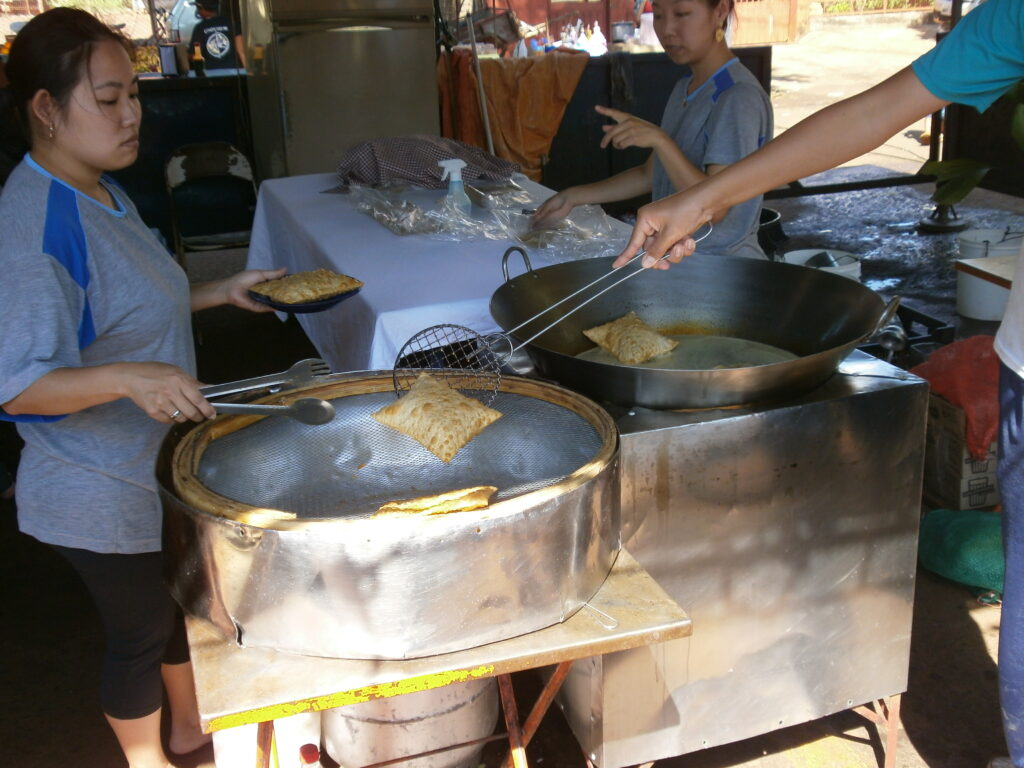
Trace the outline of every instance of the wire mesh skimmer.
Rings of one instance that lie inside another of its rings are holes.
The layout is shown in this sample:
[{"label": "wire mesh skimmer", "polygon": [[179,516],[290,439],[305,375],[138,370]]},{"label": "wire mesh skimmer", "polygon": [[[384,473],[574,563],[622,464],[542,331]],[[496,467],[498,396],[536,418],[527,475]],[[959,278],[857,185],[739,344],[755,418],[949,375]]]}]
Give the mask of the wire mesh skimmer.
[{"label": "wire mesh skimmer", "polygon": [[[516,352],[525,347],[559,323],[605,293],[667,258],[668,252],[651,265],[633,270],[589,296],[517,345],[511,336],[547,313],[594,287],[608,278],[617,275],[647,254],[643,249],[625,264],[602,275],[514,327],[502,332],[481,334],[467,327],[455,324],[439,324],[423,329],[408,339],[397,355],[393,373],[395,390],[398,395],[409,389],[420,374],[427,371],[453,388],[489,404],[499,390],[502,370]],[[709,221],[706,232],[694,241],[698,243],[707,238],[714,229]]]}]

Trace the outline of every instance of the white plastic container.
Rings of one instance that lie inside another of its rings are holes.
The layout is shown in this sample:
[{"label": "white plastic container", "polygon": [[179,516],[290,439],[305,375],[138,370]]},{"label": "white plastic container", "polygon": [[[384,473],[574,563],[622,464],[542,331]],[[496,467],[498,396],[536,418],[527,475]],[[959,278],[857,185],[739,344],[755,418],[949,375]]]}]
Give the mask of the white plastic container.
[{"label": "white plastic container", "polygon": [[1008,232],[1004,229],[972,229],[959,233],[958,242],[959,257],[965,259],[1015,255],[1021,252],[1022,237],[1020,232]]},{"label": "white plastic container", "polygon": [[[356,768],[490,736],[498,718],[498,700],[496,679],[488,678],[331,709],[323,712],[323,731],[326,751],[335,761],[347,768]],[[483,748],[481,744],[442,752],[402,762],[401,768],[476,768]]]},{"label": "white plastic container", "polygon": [[1010,292],[1007,288],[990,282],[971,274],[957,270],[957,297],[956,310],[959,315],[973,319],[987,321],[1001,321],[1006,308]]},{"label": "white plastic container", "polygon": [[[320,762],[304,762],[302,756],[302,746],[313,743],[319,750],[321,739],[321,713],[315,712],[300,714],[274,721],[274,732],[279,768],[320,768]],[[214,760],[216,768],[252,768],[256,763],[257,724],[250,724],[213,732]]]},{"label": "white plastic container", "polygon": [[[986,321],[998,321],[1002,319],[1009,297],[1009,289],[962,271],[957,271],[957,313],[963,317]],[[1021,252],[1022,237],[1020,233],[1009,232],[1005,229],[973,229],[962,232],[958,237],[959,259],[981,259],[995,257],[1015,256]]]},{"label": "white plastic container", "polygon": [[[861,264],[860,257],[854,254],[840,250],[819,248],[794,250],[783,254],[783,262],[819,269],[825,272],[830,272],[859,281],[861,274]],[[835,261],[835,266],[823,266],[819,267],[805,263],[823,253],[828,255],[831,261]]]}]

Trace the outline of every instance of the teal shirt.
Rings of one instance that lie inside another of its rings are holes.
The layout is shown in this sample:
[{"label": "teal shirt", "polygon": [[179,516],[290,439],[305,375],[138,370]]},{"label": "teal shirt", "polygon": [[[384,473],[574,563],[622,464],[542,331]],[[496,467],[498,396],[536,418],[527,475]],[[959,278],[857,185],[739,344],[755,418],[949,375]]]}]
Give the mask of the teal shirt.
[{"label": "teal shirt", "polygon": [[981,113],[1024,76],[1024,2],[1020,0],[988,0],[965,16],[937,46],[912,63],[913,70],[924,86],[938,98],[975,107]]}]

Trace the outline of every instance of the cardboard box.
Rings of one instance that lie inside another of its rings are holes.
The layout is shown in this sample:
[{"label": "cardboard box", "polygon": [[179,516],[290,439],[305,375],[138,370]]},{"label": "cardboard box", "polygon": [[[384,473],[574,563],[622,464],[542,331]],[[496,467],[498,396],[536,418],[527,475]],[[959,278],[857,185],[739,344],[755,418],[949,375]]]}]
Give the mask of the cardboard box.
[{"label": "cardboard box", "polygon": [[929,398],[925,453],[924,480],[924,500],[934,508],[970,509],[994,506],[1000,502],[996,474],[997,443],[993,441],[984,460],[976,460],[967,451],[965,440],[965,415],[963,410],[932,393]]}]

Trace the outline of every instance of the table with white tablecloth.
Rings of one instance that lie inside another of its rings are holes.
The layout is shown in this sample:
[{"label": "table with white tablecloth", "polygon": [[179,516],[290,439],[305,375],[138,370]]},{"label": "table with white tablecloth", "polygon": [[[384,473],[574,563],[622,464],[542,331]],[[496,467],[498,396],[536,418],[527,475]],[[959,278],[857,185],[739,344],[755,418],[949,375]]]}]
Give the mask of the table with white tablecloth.
[{"label": "table with white tablecloth", "polygon": [[[502,283],[501,256],[517,241],[480,238],[455,240],[433,235],[398,235],[355,208],[352,196],[329,191],[337,187],[337,178],[330,173],[265,180],[260,188],[248,258],[249,268],[287,267],[289,273],[325,267],[358,278],[366,284],[358,293],[324,312],[296,315],[313,344],[334,371],[390,369],[402,345],[417,332],[436,323],[455,323],[483,334],[497,329],[488,309],[491,295]],[[528,253],[534,269],[550,265],[568,258],[555,248],[529,249]],[[535,207],[554,192],[521,176],[515,180],[531,195],[528,207]],[[623,247],[631,228],[613,220],[615,246]],[[524,268],[518,259],[510,265],[513,276]]]}]

